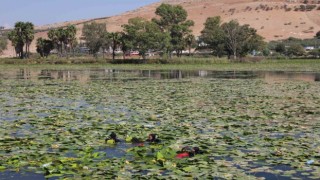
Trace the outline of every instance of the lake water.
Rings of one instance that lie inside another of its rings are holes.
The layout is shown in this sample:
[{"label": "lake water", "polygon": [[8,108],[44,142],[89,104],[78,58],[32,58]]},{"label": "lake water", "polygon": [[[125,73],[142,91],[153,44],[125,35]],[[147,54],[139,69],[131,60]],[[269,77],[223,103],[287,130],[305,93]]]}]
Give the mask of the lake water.
[{"label": "lake water", "polygon": [[0,79],[9,79],[32,80],[36,80],[41,79],[50,80],[79,81],[84,83],[88,81],[101,80],[106,80],[110,81],[120,79],[125,76],[128,81],[128,77],[136,78],[130,80],[137,80],[146,78],[159,79],[181,79],[199,77],[211,78],[230,79],[263,79],[266,81],[284,81],[297,80],[302,81],[313,82],[320,81],[320,73],[314,72],[295,72],[273,71],[219,71],[197,70],[190,71],[186,70],[185,71],[177,70],[126,70],[104,69],[96,69],[98,68],[75,70],[40,70],[24,68],[22,69],[17,69],[8,71],[4,71],[0,72]]}]

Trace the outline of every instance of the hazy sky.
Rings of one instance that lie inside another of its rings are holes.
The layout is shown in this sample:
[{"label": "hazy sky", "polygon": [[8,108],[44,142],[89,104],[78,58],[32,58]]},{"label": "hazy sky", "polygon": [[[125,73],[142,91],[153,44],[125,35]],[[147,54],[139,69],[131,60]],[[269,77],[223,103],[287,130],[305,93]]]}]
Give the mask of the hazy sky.
[{"label": "hazy sky", "polygon": [[0,26],[11,27],[18,21],[28,21],[32,22],[36,25],[42,25],[73,20],[74,20],[103,17],[108,16],[119,14],[126,11],[135,9],[139,7],[159,1],[160,0],[0,0]]}]

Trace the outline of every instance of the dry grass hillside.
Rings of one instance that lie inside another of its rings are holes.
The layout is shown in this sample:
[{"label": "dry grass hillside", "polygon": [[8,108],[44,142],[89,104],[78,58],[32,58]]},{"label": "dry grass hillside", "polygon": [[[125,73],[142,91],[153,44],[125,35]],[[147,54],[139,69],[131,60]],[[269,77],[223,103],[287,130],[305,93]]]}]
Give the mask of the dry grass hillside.
[{"label": "dry grass hillside", "polygon": [[[131,11],[115,16],[95,19],[91,20],[83,20],[60,23],[38,27],[36,29],[41,31],[36,34],[35,39],[39,37],[46,37],[46,35],[48,28],[54,28],[64,26],[71,24],[75,24],[78,30],[77,36],[80,37],[83,24],[89,22],[93,21],[106,23],[108,31],[121,31],[121,25],[127,23],[128,19],[135,17],[143,17],[149,19],[155,17],[154,11],[162,2],[182,5],[188,12],[189,16],[195,23],[193,29],[194,35],[199,35],[203,28],[203,24],[207,17],[216,16],[221,16],[223,21],[228,21],[234,19],[238,20],[242,24],[248,24],[257,29],[259,34],[263,36],[268,41],[273,40],[284,39],[289,37],[304,38],[310,38],[314,36],[316,32],[320,30],[320,0],[309,0],[309,5],[304,5],[302,1],[294,0],[163,0],[163,1],[156,3]],[[4,56],[14,56],[14,51],[10,45],[4,53]],[[31,51],[35,53],[35,40],[31,47]],[[301,4],[308,9],[301,8]]]}]

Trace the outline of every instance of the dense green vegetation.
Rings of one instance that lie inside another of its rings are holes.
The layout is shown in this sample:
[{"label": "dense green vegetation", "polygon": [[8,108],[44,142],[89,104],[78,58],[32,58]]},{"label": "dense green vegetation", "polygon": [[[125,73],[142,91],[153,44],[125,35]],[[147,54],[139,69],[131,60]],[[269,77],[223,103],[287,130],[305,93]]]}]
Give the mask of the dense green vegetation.
[{"label": "dense green vegetation", "polygon": [[[265,48],[265,54],[274,57],[284,58],[285,57],[304,57],[319,58],[320,56],[320,39],[317,35],[313,38],[309,39],[300,39],[291,37],[287,39],[276,41],[272,41],[268,43],[268,46],[266,50]],[[303,47],[308,47],[312,49],[306,49]],[[274,52],[272,53],[274,54],[270,54],[270,51]]]}]

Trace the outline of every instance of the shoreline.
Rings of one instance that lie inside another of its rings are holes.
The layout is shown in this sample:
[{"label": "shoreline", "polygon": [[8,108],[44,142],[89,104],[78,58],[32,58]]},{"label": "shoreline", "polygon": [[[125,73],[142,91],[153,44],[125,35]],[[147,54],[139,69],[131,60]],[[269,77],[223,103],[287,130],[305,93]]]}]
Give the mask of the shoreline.
[{"label": "shoreline", "polygon": [[[181,59],[175,59],[171,62],[169,61],[165,64],[156,63],[134,64],[117,64],[107,63],[106,60],[94,60],[90,59],[80,60],[75,63],[68,62],[68,61],[63,64],[53,64],[54,62],[47,63],[42,60],[22,60],[10,59],[11,64],[7,64],[3,63],[8,59],[0,59],[0,70],[12,69],[19,68],[29,68],[62,69],[73,69],[96,68],[103,68],[130,70],[128,69],[137,70],[203,70],[226,71],[282,71],[305,72],[320,72],[320,59],[302,59],[280,60],[265,60],[257,62],[231,62],[225,59],[211,59],[201,58],[185,59]],[[57,60],[51,60],[54,61],[59,61]]]}]

